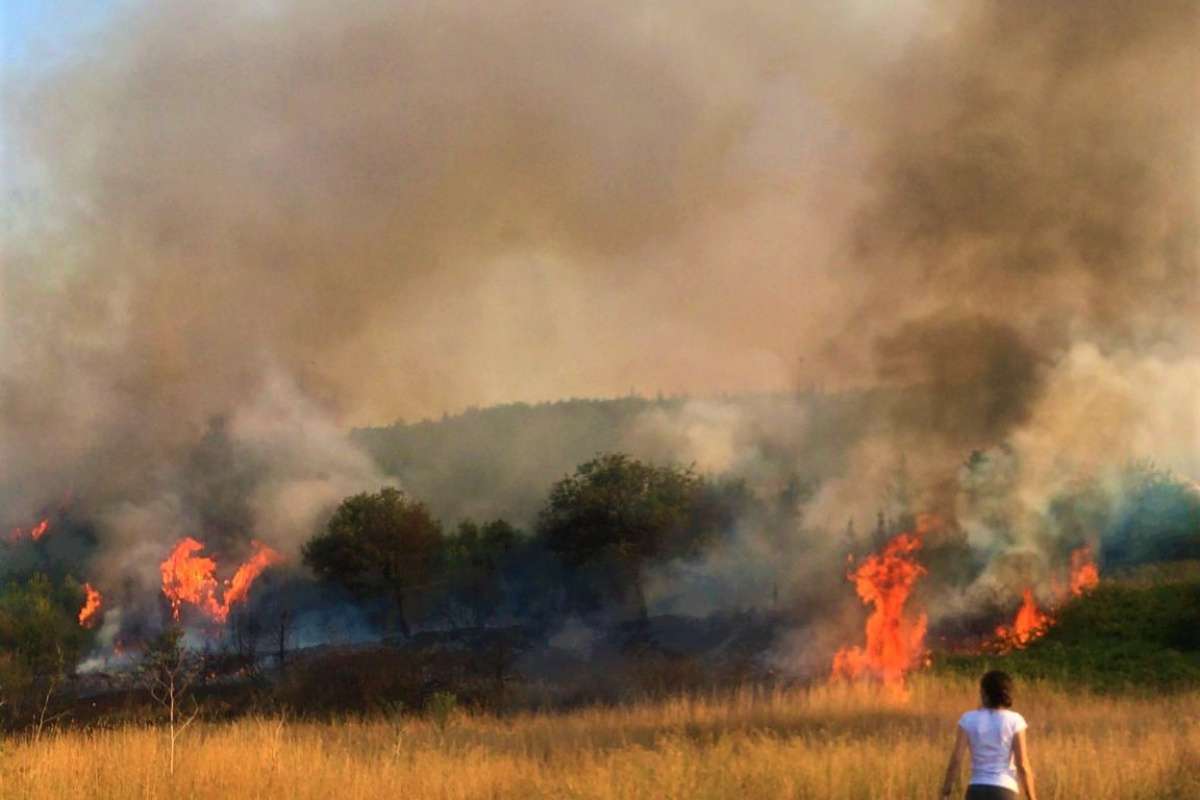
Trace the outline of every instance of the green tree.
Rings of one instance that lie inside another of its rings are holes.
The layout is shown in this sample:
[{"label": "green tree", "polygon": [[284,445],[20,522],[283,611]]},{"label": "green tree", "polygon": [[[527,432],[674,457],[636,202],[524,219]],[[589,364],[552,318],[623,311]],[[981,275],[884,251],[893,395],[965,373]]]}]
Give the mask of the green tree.
[{"label": "green tree", "polygon": [[0,709],[9,721],[33,718],[44,722],[47,707],[56,688],[78,660],[91,635],[79,626],[76,616],[83,600],[83,591],[73,580],[67,579],[57,586],[46,575],[37,573],[23,582],[9,582],[0,593]]},{"label": "green tree", "polygon": [[407,611],[412,594],[428,587],[443,539],[440,523],[431,516],[425,505],[408,497],[395,488],[386,487],[375,493],[362,493],[345,499],[333,514],[324,531],[306,543],[303,549],[303,561],[321,577],[341,584],[361,595],[389,595],[395,603],[400,630],[406,638],[412,635]]},{"label": "green tree", "polygon": [[648,615],[644,589],[644,575],[647,565],[696,554],[728,520],[712,486],[689,468],[647,464],[621,453],[602,454],[577,468],[575,473],[555,483],[538,520],[538,531],[550,548],[570,567],[598,564],[619,569],[624,578],[623,584],[631,591],[637,615],[643,622]]},{"label": "green tree", "polygon": [[446,539],[442,565],[448,580],[451,605],[460,605],[466,608],[475,627],[482,627],[504,602],[504,585],[503,572],[507,563],[512,557],[521,537],[517,529],[502,519],[497,519],[480,526],[471,520],[461,522],[455,535]]},{"label": "green tree", "polygon": [[1149,463],[1142,462],[1130,465],[1121,477],[1120,492],[1111,523],[1103,534],[1103,555],[1106,564],[1125,565],[1151,562],[1200,558],[1200,494],[1195,485]]}]

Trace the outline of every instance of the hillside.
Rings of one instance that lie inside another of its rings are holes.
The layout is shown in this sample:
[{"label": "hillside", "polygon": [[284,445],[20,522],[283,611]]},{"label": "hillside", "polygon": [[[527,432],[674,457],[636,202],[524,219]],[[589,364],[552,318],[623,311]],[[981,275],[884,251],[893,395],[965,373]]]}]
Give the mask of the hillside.
[{"label": "hillside", "polygon": [[1038,639],[1024,649],[997,656],[948,655],[937,660],[940,670],[976,674],[991,668],[1000,668],[1022,677],[1048,679],[1069,684],[1079,684],[1103,691],[1124,690],[1152,692],[1200,687],[1200,562],[1148,565],[1104,580],[1093,592],[1069,603],[1057,612],[1055,623]]},{"label": "hillside", "polygon": [[[522,526],[531,524],[551,484],[599,452],[620,450],[642,459],[696,464],[699,469],[768,476],[776,483],[828,475],[840,465],[845,445],[857,437],[872,417],[862,411],[879,397],[866,394],[831,395],[810,392],[792,395],[754,394],[705,399],[684,397],[579,399],[533,405],[521,403],[470,409],[455,416],[355,430],[353,436],[389,476],[394,476],[406,491],[426,502],[437,516],[450,523],[465,517],[483,519],[502,516]],[[813,474],[802,476],[801,453]]]}]

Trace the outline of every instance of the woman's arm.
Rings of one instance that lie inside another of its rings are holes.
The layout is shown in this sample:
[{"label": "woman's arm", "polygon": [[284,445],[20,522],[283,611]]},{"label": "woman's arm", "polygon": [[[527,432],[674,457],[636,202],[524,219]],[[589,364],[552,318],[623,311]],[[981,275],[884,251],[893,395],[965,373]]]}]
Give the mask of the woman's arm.
[{"label": "woman's arm", "polygon": [[944,779],[941,793],[941,797],[948,797],[952,792],[959,776],[962,757],[968,746],[968,742],[965,732],[958,727],[956,739]]},{"label": "woman's arm", "polygon": [[1034,775],[1029,758],[1028,748],[1025,736],[1025,731],[1021,731],[1015,734],[1013,742],[1013,749],[1019,780],[1030,800],[1037,800],[1037,796]]}]

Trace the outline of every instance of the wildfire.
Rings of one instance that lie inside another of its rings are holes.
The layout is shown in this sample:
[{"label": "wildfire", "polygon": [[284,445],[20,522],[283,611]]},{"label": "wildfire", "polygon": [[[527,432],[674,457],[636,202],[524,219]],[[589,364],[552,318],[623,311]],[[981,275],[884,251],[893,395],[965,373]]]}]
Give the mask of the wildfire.
[{"label": "wildfire", "polygon": [[[1055,621],[1053,615],[1038,608],[1031,588],[1026,588],[1023,592],[1021,604],[1011,625],[1001,625],[996,628],[995,635],[1002,649],[1023,648],[1043,634]],[[1099,583],[1099,570],[1093,558],[1091,547],[1086,545],[1075,550],[1070,554],[1068,584],[1070,596],[1079,597],[1094,589]],[[1056,579],[1052,582],[1055,606],[1060,605],[1068,599],[1067,592]]]},{"label": "wildfire", "polygon": [[1070,556],[1070,591],[1073,596],[1079,597],[1095,588],[1099,582],[1099,570],[1093,559],[1090,546],[1085,545],[1073,551]]},{"label": "wildfire", "polygon": [[31,540],[36,541],[40,540],[49,530],[50,522],[48,518],[43,518],[27,531],[19,527],[12,528],[8,536],[8,540],[13,543],[20,541],[28,536]]},{"label": "wildfire", "polygon": [[1043,634],[1053,622],[1053,618],[1038,608],[1031,588],[1026,588],[1023,592],[1023,600],[1011,625],[1002,625],[996,628],[996,637],[1009,646],[1021,649]]},{"label": "wildfire", "polygon": [[901,533],[886,544],[880,553],[870,555],[846,577],[855,584],[857,593],[864,603],[874,606],[866,624],[866,647],[852,646],[841,648],[833,658],[832,673],[835,678],[877,680],[892,691],[904,692],[904,674],[917,666],[922,658],[927,621],[924,612],[915,616],[905,615],[905,605],[917,580],[927,572],[915,559],[915,552],[921,548],[921,539],[911,533]]},{"label": "wildfire", "polygon": [[282,555],[258,541],[251,542],[255,550],[246,562],[239,566],[232,578],[221,585],[215,576],[217,565],[213,559],[197,555],[205,546],[193,538],[189,537],[180,541],[160,567],[162,578],[162,591],[171,603],[173,616],[178,621],[183,603],[198,607],[217,622],[225,622],[233,606],[245,599],[253,582],[268,567],[283,560]]},{"label": "wildfire", "polygon": [[102,609],[103,601],[102,594],[89,583],[84,583],[84,588],[86,595],[85,602],[78,615],[79,624],[85,628],[92,628],[98,620]]},{"label": "wildfire", "polygon": [[255,550],[249,559],[238,568],[230,582],[226,586],[224,606],[227,614],[230,607],[245,600],[251,586],[258,576],[269,567],[283,560],[279,553],[257,541],[253,541]]},{"label": "wildfire", "polygon": [[181,607],[184,602],[200,607],[215,617],[220,611],[220,605],[215,598],[217,583],[214,576],[216,567],[214,560],[193,555],[205,546],[198,541],[189,537],[180,541],[160,567],[162,578],[162,590],[171,603],[173,616],[177,621],[180,617]]}]

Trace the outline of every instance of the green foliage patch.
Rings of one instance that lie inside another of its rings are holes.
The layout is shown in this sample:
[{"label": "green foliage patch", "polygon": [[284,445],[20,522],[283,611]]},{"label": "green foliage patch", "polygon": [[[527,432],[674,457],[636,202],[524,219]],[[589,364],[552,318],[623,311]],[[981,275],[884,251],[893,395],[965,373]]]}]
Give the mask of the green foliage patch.
[{"label": "green foliage patch", "polygon": [[945,655],[934,660],[939,671],[979,674],[988,669],[999,668],[1023,678],[1049,680],[1105,692],[1119,691],[1154,692],[1191,689],[1200,686],[1200,579],[1195,570],[1175,570],[1175,580],[1148,582],[1138,575],[1102,583],[1095,591],[1064,606],[1056,613],[1056,622],[1044,635],[1026,648],[1001,655]]}]

